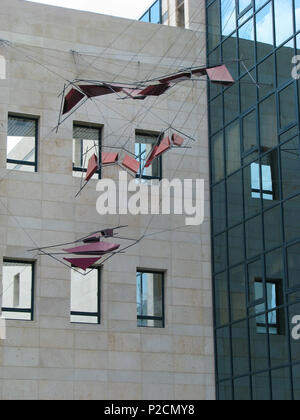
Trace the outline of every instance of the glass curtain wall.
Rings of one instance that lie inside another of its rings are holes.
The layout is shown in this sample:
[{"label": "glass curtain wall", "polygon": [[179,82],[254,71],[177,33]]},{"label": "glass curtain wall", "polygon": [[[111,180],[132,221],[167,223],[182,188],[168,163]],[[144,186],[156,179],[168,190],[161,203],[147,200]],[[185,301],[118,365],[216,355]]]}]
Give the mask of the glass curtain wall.
[{"label": "glass curtain wall", "polygon": [[300,313],[300,188],[299,109],[300,83],[294,57],[300,54],[300,0],[207,0],[207,54],[208,65],[226,63],[237,82],[231,87],[209,84],[211,195],[214,289],[215,334],[217,381],[217,392],[219,400],[286,400],[299,399],[300,381],[300,341],[293,338],[293,318]]}]

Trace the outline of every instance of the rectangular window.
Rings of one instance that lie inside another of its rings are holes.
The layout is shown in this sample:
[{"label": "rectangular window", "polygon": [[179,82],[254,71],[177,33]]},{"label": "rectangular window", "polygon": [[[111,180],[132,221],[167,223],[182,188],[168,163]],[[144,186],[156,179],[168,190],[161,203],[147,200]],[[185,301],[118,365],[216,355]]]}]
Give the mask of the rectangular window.
[{"label": "rectangular window", "polygon": [[[81,177],[83,173],[87,172],[87,169],[89,160],[93,154],[96,154],[99,163],[100,162],[101,140],[101,128],[97,127],[85,126],[77,124],[74,124],[73,131],[73,176],[77,177]],[[97,179],[101,177],[101,169],[93,176],[93,179]]]},{"label": "rectangular window", "polygon": [[[265,155],[262,159],[260,163],[252,163],[250,167],[251,167],[251,198],[261,198],[264,200],[277,200],[279,195],[278,186],[278,156],[277,149]],[[261,152],[263,152],[267,149],[263,148]]]},{"label": "rectangular window", "polygon": [[[266,200],[273,200],[273,193],[272,178],[271,165],[261,165],[257,163],[251,163],[251,187],[252,195],[251,193],[252,198],[262,198]],[[261,174],[260,171],[260,166],[261,168]],[[262,186],[260,185],[262,181]]]},{"label": "rectangular window", "polygon": [[[143,170],[142,179],[149,180],[155,179],[160,180],[162,179],[162,158],[160,157],[156,158],[149,167],[144,167],[147,160],[154,146],[154,145],[158,145],[161,139],[161,135],[153,135],[136,132],[135,148],[135,152],[136,158],[140,164],[140,171],[144,168]],[[140,178],[140,172],[137,174],[137,178]]]},{"label": "rectangular window", "polygon": [[164,273],[158,272],[142,271],[138,271],[136,275],[137,287],[137,327],[145,327],[164,328]]},{"label": "rectangular window", "polygon": [[[263,334],[267,333],[269,328],[269,334],[276,335],[283,333],[281,329],[282,323],[282,316],[284,316],[284,312],[281,310],[272,310],[283,304],[283,299],[282,280],[275,280],[267,280],[266,284],[267,292],[267,305],[264,303],[257,305],[255,308],[256,313],[262,315],[258,315],[256,319],[257,325],[257,333]],[[258,299],[265,294],[263,290],[264,285],[261,279],[255,279],[255,293]],[[264,312],[269,311],[267,314]]]},{"label": "rectangular window", "polygon": [[2,305],[2,314],[5,319],[11,319],[31,321],[33,320],[34,281],[34,262],[30,262],[7,260],[5,259],[3,263],[3,278],[2,282],[3,286]]},{"label": "rectangular window", "polygon": [[37,149],[38,127],[38,120],[33,118],[22,117],[10,115],[8,117],[7,144],[7,168],[11,170],[17,170],[29,172],[37,172]]},{"label": "rectangular window", "polygon": [[71,271],[71,323],[100,324],[100,295],[101,273],[101,268],[93,268],[89,273],[84,276],[81,274],[81,270],[77,269]]}]

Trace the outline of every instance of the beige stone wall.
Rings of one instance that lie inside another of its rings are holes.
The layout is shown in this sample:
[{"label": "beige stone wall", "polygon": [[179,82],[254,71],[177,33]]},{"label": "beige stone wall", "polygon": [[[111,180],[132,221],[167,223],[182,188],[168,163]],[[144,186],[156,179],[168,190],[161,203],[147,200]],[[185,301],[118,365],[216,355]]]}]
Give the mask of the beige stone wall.
[{"label": "beige stone wall", "polygon": [[178,4],[182,4],[182,1],[184,2],[185,27],[192,30],[205,33],[205,29],[206,21],[205,16],[206,10],[205,5],[205,1],[203,0],[162,0],[162,13],[166,18],[162,20],[164,24],[171,26],[177,26],[177,19],[176,9]]},{"label": "beige stone wall", "polygon": [[[63,124],[57,134],[49,131],[56,125],[60,100],[58,96],[65,82],[79,76],[101,80],[130,81],[163,75],[181,68],[205,63],[205,42],[204,29],[196,34],[191,31],[41,5],[19,0],[2,0],[0,4],[0,38],[11,41],[13,48],[0,46],[0,54],[7,59],[7,80],[0,80],[0,177],[0,256],[21,259],[35,258],[27,250],[36,244],[40,246],[70,241],[99,228],[119,224],[118,216],[100,217],[96,211],[96,181],[92,180],[79,198],[74,199],[80,181],[72,176],[72,121],[87,122],[103,125],[103,143],[111,146],[131,138],[128,146],[133,150],[135,129],[160,131],[175,119],[174,126],[199,140],[184,152],[174,150],[163,158],[163,175],[168,178],[205,178],[205,222],[199,227],[167,232],[146,240],[106,263],[103,269],[101,291],[101,325],[70,325],[70,270],[47,257],[36,257],[34,322],[7,321],[7,340],[0,340],[0,399],[214,399],[214,370],[209,205],[207,120],[205,83],[183,83],[158,99],[151,98],[144,102],[119,100],[115,97],[105,97],[95,103],[89,102]],[[39,117],[38,173],[14,172],[6,173],[6,156],[7,116],[9,112]],[[167,326],[163,329],[136,328],[136,268],[166,270],[165,302]],[[130,225],[125,235],[139,238],[151,220],[146,216],[122,216],[120,223]],[[155,216],[151,223],[149,233],[184,225],[184,217]],[[102,176],[117,177],[119,171],[109,169]],[[75,50],[85,54],[74,59],[69,50]],[[124,125],[131,120],[135,121],[124,131]]]}]

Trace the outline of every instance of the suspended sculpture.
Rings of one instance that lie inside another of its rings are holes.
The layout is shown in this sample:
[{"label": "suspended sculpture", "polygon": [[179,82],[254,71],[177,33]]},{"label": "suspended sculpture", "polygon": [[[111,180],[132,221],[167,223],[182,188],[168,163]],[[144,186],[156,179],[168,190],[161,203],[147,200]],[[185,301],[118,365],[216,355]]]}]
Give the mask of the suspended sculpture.
[{"label": "suspended sculpture", "polygon": [[[82,79],[75,79],[71,84],[71,90],[63,97],[62,116],[72,111],[74,107],[85,100],[95,97],[103,96],[111,94],[117,94],[121,100],[130,98],[136,100],[144,100],[150,96],[160,96],[179,82],[187,80],[191,80],[193,76],[198,77],[203,76],[207,76],[209,81],[217,84],[230,85],[235,82],[225,64],[220,66],[188,69],[190,71],[179,72],[160,79],[156,79],[145,82],[138,82],[134,85],[118,83],[94,81],[89,81]],[[120,94],[126,94],[122,98]],[[147,84],[155,82],[157,84]],[[89,83],[87,84],[80,84],[82,83]]]},{"label": "suspended sculpture", "polygon": [[[150,167],[156,159],[169,150],[173,148],[183,148],[183,146],[185,139],[174,132],[171,137],[172,142],[169,137],[164,137],[161,142],[155,143],[149,155],[145,157],[145,163],[143,166],[137,159],[137,155],[130,156],[129,151],[126,152],[122,160],[120,158],[121,153],[109,152],[101,152],[101,162],[99,162],[96,152],[90,157],[88,162],[84,185],[82,185],[76,195],[76,198],[85,187],[93,176],[99,171],[100,167],[104,167],[108,166],[117,165],[123,169],[127,170],[135,176],[140,172],[141,177],[144,169]],[[87,154],[98,147],[94,146],[88,150],[83,154]],[[125,150],[120,147],[120,151]]]},{"label": "suspended sculpture", "polygon": [[[77,267],[84,271],[93,266],[105,256],[112,255],[123,251],[118,251],[121,245],[119,244],[103,241],[103,239],[115,238],[121,240],[132,240],[128,238],[115,237],[115,232],[117,229],[121,229],[128,226],[116,226],[118,227],[101,230],[91,233],[86,236],[71,242],[32,249],[28,252],[36,251],[40,252],[40,255],[46,255],[54,258],[63,264],[66,265],[65,261],[71,264],[71,267]],[[69,248],[65,248],[66,246],[79,244],[80,243],[82,244]],[[63,260],[58,259],[60,255]],[[55,249],[55,252],[50,251]],[[57,252],[58,248],[60,252]]]}]

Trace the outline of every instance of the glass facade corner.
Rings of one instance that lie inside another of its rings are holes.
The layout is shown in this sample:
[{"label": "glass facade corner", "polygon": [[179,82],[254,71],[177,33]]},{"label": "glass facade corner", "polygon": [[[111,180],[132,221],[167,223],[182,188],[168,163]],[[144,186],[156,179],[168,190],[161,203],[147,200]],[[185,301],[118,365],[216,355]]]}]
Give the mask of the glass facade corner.
[{"label": "glass facade corner", "polygon": [[300,168],[299,123],[300,80],[296,71],[297,58],[300,54],[300,0],[207,0],[207,57],[208,65],[226,64],[237,82],[231,87],[209,84],[209,103],[213,274],[217,392],[219,400],[286,400],[299,399],[300,379],[300,340],[294,340],[292,333],[292,318],[300,314],[300,227],[298,215],[300,208]]},{"label": "glass facade corner", "polygon": [[162,22],[162,0],[156,0],[150,7],[142,16],[139,20],[143,22],[153,23],[156,24],[161,24]]}]

